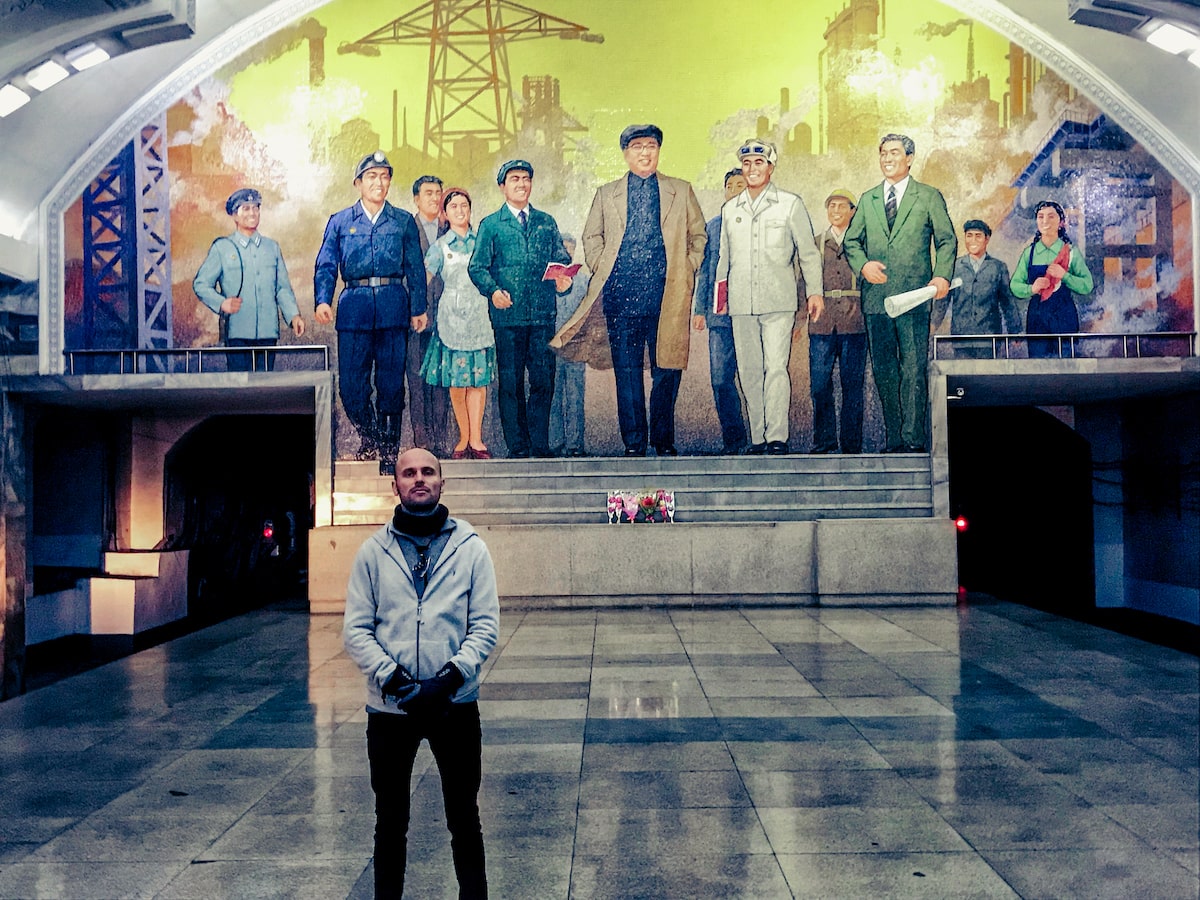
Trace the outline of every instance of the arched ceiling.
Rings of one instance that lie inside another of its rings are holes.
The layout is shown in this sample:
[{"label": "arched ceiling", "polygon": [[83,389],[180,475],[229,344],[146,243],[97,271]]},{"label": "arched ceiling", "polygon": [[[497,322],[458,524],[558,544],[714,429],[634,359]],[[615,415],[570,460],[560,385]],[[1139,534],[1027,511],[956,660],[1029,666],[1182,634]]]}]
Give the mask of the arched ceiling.
[{"label": "arched ceiling", "polygon": [[[62,47],[107,28],[119,30],[140,19],[195,23],[190,37],[127,52],[94,69],[78,73],[0,121],[0,273],[24,281],[34,280],[44,263],[41,251],[48,216],[61,214],[52,199],[94,175],[141,123],[164,110],[171,101],[245,48],[323,4],[323,0],[5,0],[0,3],[0,67],[9,73],[39,62],[48,47]],[[1055,68],[1158,155],[1161,161],[1196,194],[1200,188],[1200,69],[1142,41],[1070,22],[1066,3],[1033,0],[948,0],[950,5],[1007,35]],[[893,5],[888,13],[894,17],[901,7]]]},{"label": "arched ceiling", "polygon": [[[115,138],[115,148],[88,175],[88,180],[132,137],[131,113],[143,106],[165,86],[177,84],[177,97],[239,51],[322,4],[325,0],[47,0],[7,0],[0,3],[0,69],[16,72],[45,58],[46,51],[107,30],[120,31],[134,11],[143,16],[152,10],[160,16],[171,15],[195,23],[191,37],[150,46],[117,56],[102,65],[74,75],[0,121],[0,273],[26,281],[37,277],[41,236],[40,209],[94,148]],[[58,19],[50,38],[31,37],[16,25],[29,17],[44,18],[49,10]],[[147,108],[140,121],[147,121],[164,108]]]}]

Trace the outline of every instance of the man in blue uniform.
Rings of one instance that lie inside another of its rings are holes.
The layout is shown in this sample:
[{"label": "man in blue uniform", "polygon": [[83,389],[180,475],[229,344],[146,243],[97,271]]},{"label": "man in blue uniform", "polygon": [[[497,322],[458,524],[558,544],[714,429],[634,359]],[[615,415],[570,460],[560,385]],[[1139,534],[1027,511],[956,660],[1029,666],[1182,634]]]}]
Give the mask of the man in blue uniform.
[{"label": "man in blue uniform", "polygon": [[[302,337],[305,328],[278,243],[258,233],[261,215],[261,195],[257,190],[244,188],[236,191],[226,200],[225,209],[234,222],[234,234],[215,239],[193,282],[193,288],[198,298],[215,313],[226,318],[227,333],[223,340],[227,347],[267,347],[277,345],[279,337],[279,314],[283,314],[297,337]],[[252,367],[250,354],[230,354],[228,371],[249,371]],[[267,370],[273,367],[273,353],[266,358]]]},{"label": "man in blue uniform", "polygon": [[[419,332],[427,327],[425,274],[417,226],[411,216],[385,202],[394,170],[381,150],[364,157],[355,168],[354,179],[361,200],[330,217],[317,258],[314,276],[315,320],[326,325],[334,320],[333,297],[339,273],[344,284],[337,310],[339,392],[345,412],[361,437],[358,459],[379,457],[381,474],[392,474],[399,447],[407,344],[410,329]],[[374,377],[375,401],[372,405],[372,373]]]},{"label": "man in blue uniform", "polygon": [[[715,307],[716,272],[720,248],[721,214],[706,223],[706,241],[703,262],[697,273],[693,319],[694,331],[708,330],[710,378],[716,410],[722,433],[723,455],[738,455],[746,447],[747,435],[737,380],[737,365],[731,318],[726,309],[718,313]],[[747,187],[740,167],[726,172],[724,183],[724,195],[726,202],[741,194]]]}]

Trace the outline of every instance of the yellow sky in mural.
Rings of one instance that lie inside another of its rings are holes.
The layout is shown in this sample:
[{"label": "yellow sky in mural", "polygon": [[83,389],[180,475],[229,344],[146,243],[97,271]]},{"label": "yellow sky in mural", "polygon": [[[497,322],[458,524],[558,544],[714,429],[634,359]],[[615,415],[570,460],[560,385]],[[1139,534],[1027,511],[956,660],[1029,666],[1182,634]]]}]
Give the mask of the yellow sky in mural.
[{"label": "yellow sky in mural", "polygon": [[[601,45],[547,38],[509,44],[510,69],[515,91],[524,75],[552,74],[560,80],[562,106],[590,129],[589,137],[597,143],[597,164],[615,177],[623,168],[615,137],[628,122],[653,121],[665,129],[663,169],[693,179],[734,149],[713,146],[712,127],[742,110],[778,111],[781,88],[788,87],[796,116],[815,104],[819,56],[827,23],[847,5],[843,0],[759,0],[751,6],[703,0],[526,0],[524,5],[586,26],[606,38]],[[409,142],[420,147],[425,109],[427,46],[385,47],[377,58],[337,53],[337,45],[360,38],[420,5],[416,0],[336,0],[313,13],[329,30],[325,44],[327,82],[319,91],[307,91],[308,53],[302,45],[267,65],[251,65],[232,79],[230,102],[240,117],[262,137],[294,126],[301,115],[332,128],[349,117],[365,117],[388,145],[391,140],[393,89],[407,117]],[[928,22],[943,26],[963,18],[961,12],[931,0],[884,3],[884,39],[879,49],[911,76],[903,83],[884,84],[883,89],[902,92],[916,111],[944,86],[966,78],[967,28],[929,40],[918,31]],[[999,102],[1006,88],[1008,42],[982,25],[974,29],[976,70],[991,77],[991,97]],[[804,117],[816,130],[816,109]]]}]

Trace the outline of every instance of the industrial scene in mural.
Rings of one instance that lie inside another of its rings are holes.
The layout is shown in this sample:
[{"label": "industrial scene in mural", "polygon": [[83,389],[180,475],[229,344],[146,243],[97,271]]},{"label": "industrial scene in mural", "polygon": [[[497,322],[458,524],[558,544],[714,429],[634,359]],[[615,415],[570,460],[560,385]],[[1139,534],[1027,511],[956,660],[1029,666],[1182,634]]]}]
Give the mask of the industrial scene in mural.
[{"label": "industrial scene in mural", "polygon": [[[256,45],[185,95],[99,176],[67,215],[66,347],[76,350],[151,346],[204,347],[220,342],[219,317],[196,297],[192,282],[215,239],[231,231],[225,200],[240,187],[261,191],[261,232],[279,243],[305,328],[301,336],[282,326],[280,344],[339,346],[335,327],[314,319],[314,264],[329,216],[357,201],[354,164],[380,149],[395,172],[388,202],[413,214],[412,181],[427,173],[470,191],[473,226],[503,203],[494,175],[504,159],[524,158],[535,171],[532,205],[553,215],[563,233],[580,235],[595,189],[624,171],[617,136],[630,123],[654,122],[663,128],[662,171],[691,182],[707,220],[720,212],[723,179],[741,142],[756,137],[779,147],[773,183],[802,196],[818,234],[828,226],[824,201],[838,188],[857,196],[879,183],[878,140],[889,131],[908,134],[916,141],[913,175],[943,192],[963,252],[963,223],[978,219],[991,225],[989,253],[1012,271],[1038,235],[1034,208],[1051,199],[1065,211],[1065,228],[1093,280],[1092,293],[1078,296],[1079,332],[1110,337],[1077,341],[1075,356],[1119,354],[1121,333],[1162,334],[1162,345],[1147,344],[1142,354],[1171,353],[1172,334],[1191,331],[1193,283],[1189,194],[1147,150],[1054,71],[992,30],[932,1],[889,6],[877,0],[822,0],[797,13],[790,5],[765,4],[773,29],[812,43],[799,66],[767,53],[749,67],[718,26],[688,29],[688,55],[640,37],[624,5],[540,0],[537,9],[501,1],[457,23],[435,23],[430,4],[336,1]],[[710,385],[707,335],[695,331],[678,398],[676,440],[682,452],[719,452],[723,441]],[[589,368],[586,375],[586,447],[593,454],[621,454],[613,371]],[[800,327],[792,342],[790,427],[794,449],[813,444],[808,334]],[[863,451],[883,448],[883,422],[873,380],[867,371]],[[336,456],[352,456],[359,442],[339,402],[335,415]],[[505,449],[492,390],[484,437],[497,453]],[[159,290],[139,303],[133,282],[150,271]],[[661,64],[675,73],[648,94],[645,76]],[[666,28],[679,4],[649,4]],[[1011,341],[997,353],[1027,356],[1022,341]],[[281,356],[277,368],[301,363]]]}]

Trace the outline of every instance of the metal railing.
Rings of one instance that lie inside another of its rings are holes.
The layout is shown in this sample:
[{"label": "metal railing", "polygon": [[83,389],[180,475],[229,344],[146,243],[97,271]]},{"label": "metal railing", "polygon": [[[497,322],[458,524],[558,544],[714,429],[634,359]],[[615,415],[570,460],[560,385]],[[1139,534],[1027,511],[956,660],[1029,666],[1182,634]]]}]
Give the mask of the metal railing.
[{"label": "metal railing", "polygon": [[[1153,332],[1133,334],[1094,333],[1017,335],[934,335],[933,359],[1027,359],[1031,343],[1051,351],[1042,358],[1130,358],[1193,357],[1197,355],[1196,332]],[[1023,351],[1014,355],[1015,348]]]},{"label": "metal railing", "polygon": [[191,374],[237,372],[260,373],[274,371],[329,371],[329,348],[325,345],[282,345],[266,347],[212,347],[159,349],[155,348],[80,350],[65,350],[67,374]]}]

